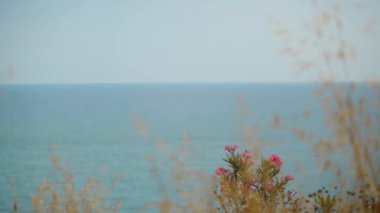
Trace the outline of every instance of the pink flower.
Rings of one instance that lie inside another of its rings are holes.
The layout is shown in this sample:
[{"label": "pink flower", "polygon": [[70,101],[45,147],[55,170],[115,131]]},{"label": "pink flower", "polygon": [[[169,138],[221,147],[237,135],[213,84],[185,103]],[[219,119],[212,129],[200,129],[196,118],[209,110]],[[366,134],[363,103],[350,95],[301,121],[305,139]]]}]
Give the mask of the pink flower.
[{"label": "pink flower", "polygon": [[236,151],[238,149],[238,145],[234,144],[232,145],[226,145],[225,148],[226,151]]},{"label": "pink flower", "polygon": [[252,157],[251,153],[247,150],[244,151],[244,152],[240,154],[240,157],[243,158],[247,159],[251,159]]},{"label": "pink flower", "polygon": [[238,145],[234,144],[233,143],[232,148],[234,151],[238,149]]},{"label": "pink flower", "polygon": [[217,168],[215,171],[216,175],[220,176],[221,175],[229,171],[228,169],[221,167]]},{"label": "pink flower", "polygon": [[282,177],[283,180],[289,182],[289,181],[293,181],[295,179],[293,175],[289,173]]},{"label": "pink flower", "polygon": [[281,157],[277,154],[271,154],[271,155],[268,159],[268,160],[271,165],[275,165],[280,166],[283,164],[283,161]]}]

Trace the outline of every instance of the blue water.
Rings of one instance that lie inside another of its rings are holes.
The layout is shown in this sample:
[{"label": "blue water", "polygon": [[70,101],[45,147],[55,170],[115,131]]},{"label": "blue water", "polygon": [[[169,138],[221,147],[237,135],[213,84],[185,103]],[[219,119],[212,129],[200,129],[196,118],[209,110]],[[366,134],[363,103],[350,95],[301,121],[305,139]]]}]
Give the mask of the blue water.
[{"label": "blue water", "polygon": [[[191,143],[194,168],[207,172],[211,175],[217,166],[222,166],[224,153],[223,148],[225,144],[237,143],[242,147],[247,147],[244,142],[244,129],[254,126],[258,129],[257,136],[263,141],[261,147],[264,155],[275,152],[283,156],[285,163],[283,171],[293,173],[298,181],[291,186],[305,193],[331,181],[333,177],[322,173],[316,164],[310,144],[301,142],[292,133],[292,126],[301,126],[322,134],[328,134],[324,124],[325,117],[315,92],[317,86],[313,84],[235,84],[195,85],[16,85],[0,86],[1,95],[0,100],[0,211],[9,211],[14,195],[20,203],[22,212],[30,211],[31,197],[37,185],[43,181],[45,177],[51,175],[52,167],[49,159],[52,153],[58,153],[65,167],[73,173],[76,186],[80,189],[88,177],[95,177],[102,181],[106,186],[110,186],[114,178],[120,174],[126,175],[124,180],[107,195],[110,202],[120,199],[123,211],[132,211],[140,209],[145,203],[159,201],[161,197],[160,184],[152,170],[151,156],[155,158],[165,179],[171,165],[162,163],[165,156],[155,144],[157,140],[165,140],[170,148],[175,151],[184,143]],[[277,129],[269,128],[275,114],[281,116],[282,127]],[[180,138],[184,134],[191,135],[191,141],[187,142]],[[310,116],[306,118],[302,115],[305,110],[310,111]],[[143,127],[136,127],[136,123],[140,123]]]}]

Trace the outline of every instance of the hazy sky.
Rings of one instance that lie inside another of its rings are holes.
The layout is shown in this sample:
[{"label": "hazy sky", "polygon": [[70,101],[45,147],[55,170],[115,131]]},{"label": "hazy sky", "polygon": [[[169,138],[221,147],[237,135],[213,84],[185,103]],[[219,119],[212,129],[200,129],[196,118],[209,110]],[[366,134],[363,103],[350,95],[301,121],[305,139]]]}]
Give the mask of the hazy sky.
[{"label": "hazy sky", "polygon": [[[36,0],[30,1],[0,0],[0,81],[11,83],[119,83],[218,82],[309,81],[316,78],[309,73],[298,75],[294,74],[293,59],[280,53],[286,46],[280,36],[275,33],[277,29],[272,20],[274,16],[291,32],[293,37],[302,37],[305,33],[302,23],[311,17],[315,8],[309,0],[124,0],[92,1],[66,0]],[[380,0],[356,1],[341,0],[341,17],[345,25],[345,37],[352,42],[359,53],[357,60],[348,66],[356,71],[351,74],[350,80],[379,79],[380,49],[380,14]],[[332,0],[325,0],[317,5],[321,8],[325,7],[324,3]],[[301,53],[308,58],[313,54]]]}]

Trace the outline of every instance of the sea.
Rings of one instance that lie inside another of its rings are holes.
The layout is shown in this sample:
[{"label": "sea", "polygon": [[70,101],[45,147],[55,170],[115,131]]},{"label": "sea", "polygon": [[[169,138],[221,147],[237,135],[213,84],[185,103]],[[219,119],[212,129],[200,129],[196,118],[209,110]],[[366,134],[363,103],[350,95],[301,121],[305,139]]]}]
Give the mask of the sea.
[{"label": "sea", "polygon": [[[215,167],[226,166],[223,160],[225,156],[224,145],[229,144],[237,144],[240,150],[249,149],[255,154],[254,158],[259,159],[273,153],[278,153],[284,160],[282,173],[292,173],[296,180],[288,186],[306,194],[322,186],[330,186],[336,175],[325,171],[321,168],[314,150],[313,139],[306,140],[295,135],[295,130],[300,129],[325,136],[333,133],[326,125],[326,114],[317,91],[322,85],[310,83],[253,83],[251,84],[85,84],[61,85],[57,84],[35,85],[0,85],[0,212],[10,212],[15,199],[19,204],[20,212],[32,212],[32,197],[38,185],[49,179],[53,180],[59,176],[57,169],[52,163],[51,156],[58,156],[62,167],[73,175],[74,183],[79,192],[89,178],[96,179],[108,189],[104,193],[108,203],[121,202],[121,212],[157,212],[158,208],[147,208],[147,204],[158,203],[164,198],[163,188],[170,192],[164,196],[175,196],[173,176],[174,159],[180,159],[183,154],[192,160],[185,160],[183,165],[210,176],[214,175]],[[360,94],[370,96],[368,89],[361,89]]]}]

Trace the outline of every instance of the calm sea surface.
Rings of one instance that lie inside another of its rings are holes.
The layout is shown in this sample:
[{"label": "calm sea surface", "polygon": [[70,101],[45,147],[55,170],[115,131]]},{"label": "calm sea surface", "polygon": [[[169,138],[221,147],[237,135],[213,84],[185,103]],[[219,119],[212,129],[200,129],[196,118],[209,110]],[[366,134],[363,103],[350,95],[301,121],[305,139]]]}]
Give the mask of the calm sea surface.
[{"label": "calm sea surface", "polygon": [[[183,143],[191,143],[193,159],[191,165],[212,175],[215,167],[223,166],[224,144],[236,143],[243,148],[247,147],[244,143],[244,133],[247,128],[254,126],[257,130],[256,137],[263,141],[261,147],[263,154],[278,153],[285,159],[283,172],[292,172],[296,177],[296,184],[291,185],[304,193],[330,182],[334,176],[321,172],[317,166],[311,144],[296,139],[292,130],[295,125],[322,134],[328,134],[324,124],[325,117],[316,94],[316,85],[310,84],[218,84],[216,85],[38,85],[0,86],[1,95],[0,100],[0,212],[7,212],[11,208],[13,197],[17,197],[23,213],[30,211],[31,197],[37,186],[47,176],[52,175],[50,156],[54,153],[59,155],[64,166],[74,174],[74,180],[77,187],[81,188],[89,176],[96,178],[109,187],[118,175],[125,174],[125,178],[108,195],[110,202],[120,199],[122,204],[122,211],[132,211],[140,209],[145,203],[159,201],[161,197],[160,184],[152,170],[152,163],[149,159],[153,157],[161,169],[161,174],[170,186],[168,171],[171,164],[160,163],[164,157],[160,147],[156,145],[158,140],[166,142],[170,150],[176,152]],[[270,128],[275,114],[281,117],[280,128]]]}]

